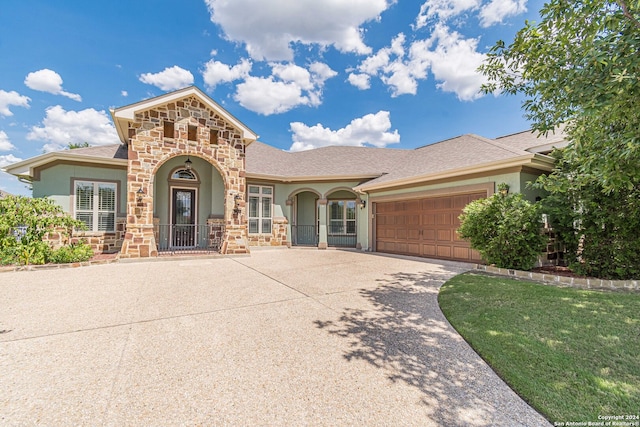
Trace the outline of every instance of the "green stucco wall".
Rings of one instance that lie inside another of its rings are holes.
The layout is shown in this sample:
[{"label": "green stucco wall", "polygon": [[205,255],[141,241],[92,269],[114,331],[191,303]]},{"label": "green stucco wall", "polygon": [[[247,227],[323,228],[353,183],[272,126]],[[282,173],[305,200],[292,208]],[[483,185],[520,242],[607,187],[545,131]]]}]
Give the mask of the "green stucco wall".
[{"label": "green stucco wall", "polygon": [[315,225],[316,215],[316,199],[318,198],[315,193],[307,192],[302,193],[298,194],[297,217],[297,225]]},{"label": "green stucco wall", "polygon": [[59,164],[45,169],[40,172],[40,179],[33,182],[33,197],[38,198],[45,197],[49,197],[62,207],[66,212],[73,212],[72,197],[74,191],[72,187],[72,180],[103,181],[118,182],[118,204],[117,208],[119,215],[124,215],[126,208],[126,187],[127,173],[126,169],[102,168],[97,166],[93,166],[65,164]]}]

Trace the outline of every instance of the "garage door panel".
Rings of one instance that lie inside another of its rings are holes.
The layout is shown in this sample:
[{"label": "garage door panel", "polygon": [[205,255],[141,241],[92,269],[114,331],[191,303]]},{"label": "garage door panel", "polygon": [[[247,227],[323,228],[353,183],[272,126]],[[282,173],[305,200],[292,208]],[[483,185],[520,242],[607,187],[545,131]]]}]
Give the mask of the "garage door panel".
[{"label": "garage door panel", "polygon": [[439,245],[437,245],[436,249],[437,255],[438,257],[447,258],[453,258],[452,255],[452,250],[451,246]]},{"label": "garage door panel", "polygon": [[422,226],[434,225],[436,222],[436,215],[434,214],[423,214],[422,217]]},{"label": "garage door panel", "polygon": [[410,240],[419,240],[421,239],[421,235],[420,230],[419,228],[413,228],[408,230],[407,237]]},{"label": "garage door panel", "polygon": [[460,238],[456,231],[460,224],[459,217],[464,207],[470,202],[477,199],[486,197],[486,193],[475,193],[471,194],[461,194],[403,201],[376,203],[376,250],[383,252],[390,252],[439,258],[454,259],[469,261],[480,261],[482,257],[478,253],[470,248],[468,242]]},{"label": "garage door panel", "polygon": [[452,215],[449,213],[442,213],[436,215],[436,224],[439,225],[452,225]]},{"label": "garage door panel", "polygon": [[423,229],[423,231],[422,235],[424,240],[431,241],[436,241],[436,230],[431,228],[427,229]]},{"label": "garage door panel", "polygon": [[440,242],[449,242],[453,241],[451,236],[453,231],[452,229],[438,229],[437,232],[437,240]]},{"label": "garage door panel", "polygon": [[435,244],[423,244],[422,247],[422,255],[428,257],[434,257],[437,255],[436,246]]},{"label": "garage door panel", "polygon": [[464,259],[470,258],[470,249],[466,247],[462,247],[454,246],[453,249],[453,254],[455,258]]}]

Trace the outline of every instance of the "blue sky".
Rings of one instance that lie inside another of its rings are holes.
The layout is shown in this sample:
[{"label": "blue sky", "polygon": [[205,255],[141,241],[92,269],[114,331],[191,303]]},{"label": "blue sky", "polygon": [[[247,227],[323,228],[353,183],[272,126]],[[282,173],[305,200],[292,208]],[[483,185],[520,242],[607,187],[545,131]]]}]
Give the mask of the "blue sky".
[{"label": "blue sky", "polygon": [[[363,145],[394,148],[413,148],[470,132],[491,138],[528,129],[518,98],[478,94],[483,79],[475,70],[491,46],[499,39],[509,42],[526,19],[535,20],[543,1],[511,0],[153,0],[99,2],[82,0],[23,0],[2,3],[0,24],[0,167],[66,146],[71,142],[99,145],[119,142],[108,110],[190,85],[198,86],[259,135],[261,141],[285,150],[297,150],[329,145]],[[25,185],[0,171],[0,189],[17,194],[30,194]]]}]

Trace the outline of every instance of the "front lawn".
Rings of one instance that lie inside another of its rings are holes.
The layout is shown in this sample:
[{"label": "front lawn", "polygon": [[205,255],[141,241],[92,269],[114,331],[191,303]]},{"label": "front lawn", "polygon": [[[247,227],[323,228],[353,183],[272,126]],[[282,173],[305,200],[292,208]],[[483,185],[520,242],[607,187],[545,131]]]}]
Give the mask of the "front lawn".
[{"label": "front lawn", "polygon": [[552,422],[598,422],[598,416],[617,415],[640,416],[640,294],[591,291],[557,287],[474,273],[467,273],[456,277],[444,284],[439,293],[440,307],[449,321],[464,338],[519,395]]}]

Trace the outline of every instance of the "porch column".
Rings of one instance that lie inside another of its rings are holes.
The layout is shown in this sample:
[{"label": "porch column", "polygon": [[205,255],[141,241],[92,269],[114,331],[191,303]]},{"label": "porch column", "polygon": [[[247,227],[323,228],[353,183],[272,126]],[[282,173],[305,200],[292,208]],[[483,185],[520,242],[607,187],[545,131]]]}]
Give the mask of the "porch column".
[{"label": "porch column", "polygon": [[153,188],[148,168],[143,167],[141,163],[149,164],[152,160],[139,158],[139,147],[141,143],[133,138],[129,148],[129,160],[127,180],[127,227],[120,252],[120,258],[146,258],[158,256],[153,224]]},{"label": "porch column", "polygon": [[318,199],[319,211],[319,231],[318,229],[319,235],[318,249],[327,249],[328,245],[327,232],[327,199]]},{"label": "porch column", "polygon": [[287,242],[287,246],[290,247],[293,245],[292,225],[297,225],[293,223],[296,219],[294,217],[294,210],[293,206],[295,201],[289,197],[286,201],[286,211],[284,214],[287,219],[286,231],[288,238]]}]

